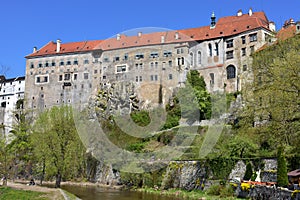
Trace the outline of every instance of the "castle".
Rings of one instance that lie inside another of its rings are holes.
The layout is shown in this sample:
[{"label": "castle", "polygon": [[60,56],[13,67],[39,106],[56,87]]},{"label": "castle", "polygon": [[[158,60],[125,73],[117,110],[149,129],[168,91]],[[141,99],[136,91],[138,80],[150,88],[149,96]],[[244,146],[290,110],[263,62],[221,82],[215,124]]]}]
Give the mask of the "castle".
[{"label": "castle", "polygon": [[275,24],[268,20],[264,12],[253,12],[251,8],[245,15],[240,9],[235,16],[223,17],[217,20],[213,13],[210,25],[201,27],[180,30],[160,31],[149,33],[138,32],[134,35],[117,34],[115,37],[103,40],[62,43],[60,39],[55,42],[51,41],[38,50],[35,46],[32,53],[26,56],[26,86],[25,90],[26,108],[42,110],[56,105],[69,104],[83,106],[87,103],[91,94],[95,94],[100,88],[114,86],[120,93],[129,94],[128,90],[133,89],[140,100],[146,104],[152,104],[159,103],[158,95],[160,88],[163,96],[162,103],[166,103],[173,93],[175,88],[183,86],[186,80],[186,75],[189,70],[197,70],[204,78],[209,92],[223,91],[232,92],[240,91],[245,83],[251,80],[251,53],[262,47],[274,36]]}]

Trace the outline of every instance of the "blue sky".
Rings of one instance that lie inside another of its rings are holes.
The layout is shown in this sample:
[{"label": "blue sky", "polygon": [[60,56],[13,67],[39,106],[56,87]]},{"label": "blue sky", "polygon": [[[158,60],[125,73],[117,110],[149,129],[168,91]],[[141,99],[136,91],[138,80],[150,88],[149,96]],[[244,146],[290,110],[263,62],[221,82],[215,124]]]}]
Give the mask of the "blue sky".
[{"label": "blue sky", "polygon": [[8,68],[5,73],[8,78],[25,75],[25,60],[24,56],[32,52],[33,46],[41,47],[50,41],[55,41],[59,38],[64,42],[80,41],[87,40],[105,39],[124,31],[136,28],[145,27],[160,27],[170,29],[180,29],[204,26],[210,24],[210,16],[213,10],[217,18],[225,16],[234,15],[241,8],[245,14],[251,6],[254,11],[263,11],[267,14],[268,19],[275,22],[277,29],[281,27],[285,20],[293,17],[295,21],[299,21],[299,0],[287,0],[283,1],[275,0],[195,0],[183,1],[175,0],[171,1],[153,0],[122,0],[116,1],[108,0],[104,1],[98,0],[53,0],[49,1],[33,0],[2,0],[0,4],[0,24],[1,22],[0,41],[1,45],[0,52],[0,66]]}]

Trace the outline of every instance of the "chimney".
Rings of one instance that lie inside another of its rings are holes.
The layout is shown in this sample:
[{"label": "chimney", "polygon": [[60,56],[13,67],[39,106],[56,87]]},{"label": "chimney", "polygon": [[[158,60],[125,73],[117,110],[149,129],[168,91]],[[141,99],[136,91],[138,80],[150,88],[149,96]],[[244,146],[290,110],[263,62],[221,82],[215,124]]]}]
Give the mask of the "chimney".
[{"label": "chimney", "polygon": [[61,40],[59,39],[58,38],[56,42],[57,46],[56,51],[58,54],[60,52],[61,44]]},{"label": "chimney", "polygon": [[269,29],[274,32],[276,31],[276,27],[274,22],[270,21],[272,22],[269,22]]},{"label": "chimney", "polygon": [[117,34],[117,40],[120,40],[121,36],[120,34]]},{"label": "chimney", "polygon": [[238,9],[237,16],[242,16],[242,13],[243,15],[241,8],[239,11]]},{"label": "chimney", "polygon": [[138,32],[138,37],[141,37],[142,36],[142,32]]},{"label": "chimney", "polygon": [[213,12],[211,16],[211,22],[210,29],[214,29],[216,25],[216,18],[214,12]]},{"label": "chimney", "polygon": [[164,43],[165,41],[165,36],[162,35],[161,38],[161,43]]},{"label": "chimney", "polygon": [[37,47],[33,47],[33,53],[36,53],[37,51]]},{"label": "chimney", "polygon": [[175,32],[175,39],[178,40],[179,38],[179,33],[177,32]]},{"label": "chimney", "polygon": [[248,13],[250,17],[251,15],[252,17],[253,12],[252,8],[250,8]]}]

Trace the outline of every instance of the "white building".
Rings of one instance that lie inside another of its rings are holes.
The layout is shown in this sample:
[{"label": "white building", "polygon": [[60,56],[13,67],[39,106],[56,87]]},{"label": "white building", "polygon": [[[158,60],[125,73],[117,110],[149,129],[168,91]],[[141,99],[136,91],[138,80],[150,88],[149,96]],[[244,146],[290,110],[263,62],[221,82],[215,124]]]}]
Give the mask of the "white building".
[{"label": "white building", "polygon": [[0,78],[0,124],[5,126],[4,131],[4,132],[7,136],[13,125],[16,121],[16,119],[14,115],[14,111],[18,109],[22,109],[23,107],[24,96],[25,84],[25,77],[19,77],[7,79],[2,75]]}]

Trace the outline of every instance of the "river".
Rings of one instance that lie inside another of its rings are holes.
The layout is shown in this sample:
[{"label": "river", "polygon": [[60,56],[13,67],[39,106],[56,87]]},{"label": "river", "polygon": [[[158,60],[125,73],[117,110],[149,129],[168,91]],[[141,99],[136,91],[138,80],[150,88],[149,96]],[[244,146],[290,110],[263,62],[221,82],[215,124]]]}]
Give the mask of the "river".
[{"label": "river", "polygon": [[148,194],[140,192],[127,191],[123,191],[112,189],[100,187],[96,187],[70,186],[65,185],[61,188],[75,195],[81,199],[84,200],[179,200],[179,198],[162,196],[160,195]]}]

